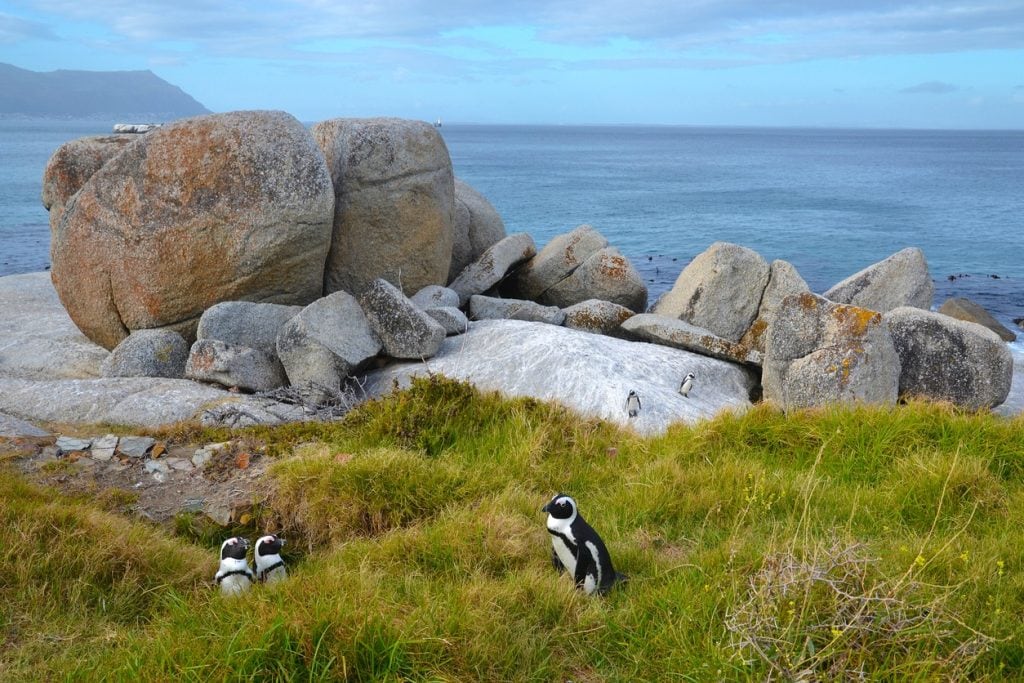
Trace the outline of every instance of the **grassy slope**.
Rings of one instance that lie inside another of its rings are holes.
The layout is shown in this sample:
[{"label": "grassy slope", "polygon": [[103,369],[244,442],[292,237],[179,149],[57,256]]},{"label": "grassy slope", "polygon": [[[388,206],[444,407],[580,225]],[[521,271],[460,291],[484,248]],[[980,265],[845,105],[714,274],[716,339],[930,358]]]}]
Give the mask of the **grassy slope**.
[{"label": "grassy slope", "polygon": [[[785,416],[765,407],[647,439],[534,402],[499,400],[451,382],[420,381],[411,392],[362,407],[342,423],[252,431],[280,456],[268,514],[290,540],[292,576],[285,584],[233,601],[223,600],[207,585],[216,567],[216,551],[115,516],[85,502],[60,500],[5,474],[0,512],[1,675],[13,680],[94,679],[100,671],[113,680],[761,680],[810,673],[823,678],[921,679],[966,676],[997,679],[1024,668],[1024,569],[1020,550],[1024,535],[1024,420],[961,414],[940,406],[912,405],[897,410],[843,409]],[[551,568],[541,506],[556,490],[572,493],[631,583],[602,599],[581,596]]]}]

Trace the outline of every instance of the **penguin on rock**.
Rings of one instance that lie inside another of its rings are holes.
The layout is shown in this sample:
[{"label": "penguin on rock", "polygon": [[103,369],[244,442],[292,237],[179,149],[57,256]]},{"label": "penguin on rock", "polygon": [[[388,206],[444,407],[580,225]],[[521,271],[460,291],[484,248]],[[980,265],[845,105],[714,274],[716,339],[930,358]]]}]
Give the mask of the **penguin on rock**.
[{"label": "penguin on rock", "polygon": [[247,592],[255,581],[255,577],[247,562],[247,553],[249,546],[249,541],[241,537],[231,537],[222,543],[220,553],[220,566],[214,578],[224,596],[236,596]]},{"label": "penguin on rock", "polygon": [[286,541],[275,535],[267,535],[258,539],[255,544],[254,557],[257,578],[261,583],[272,584],[287,578],[287,570],[279,552]]},{"label": "penguin on rock", "polygon": [[625,405],[629,418],[637,417],[641,408],[641,402],[635,390],[630,390],[626,400]]},{"label": "penguin on rock", "polygon": [[695,373],[690,372],[684,378],[678,390],[681,395],[688,398],[689,392],[692,390],[695,378]]},{"label": "penguin on rock", "polygon": [[603,541],[593,528],[579,514],[576,502],[571,496],[558,493],[541,510],[548,513],[547,528],[552,540],[552,564],[558,571],[567,570],[573,577],[576,587],[588,595],[606,593],[615,583],[626,581],[626,576],[615,571],[608,551]]}]

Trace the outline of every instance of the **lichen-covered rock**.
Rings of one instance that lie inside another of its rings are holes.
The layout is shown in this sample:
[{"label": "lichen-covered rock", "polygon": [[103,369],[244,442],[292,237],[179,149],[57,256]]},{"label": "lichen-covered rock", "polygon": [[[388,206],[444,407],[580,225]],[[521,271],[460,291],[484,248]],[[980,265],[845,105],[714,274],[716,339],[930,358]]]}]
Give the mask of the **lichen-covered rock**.
[{"label": "lichen-covered rock", "polygon": [[428,285],[409,298],[415,305],[424,310],[435,308],[455,307],[459,307],[460,303],[459,295],[455,291],[443,286],[435,285]]},{"label": "lichen-covered rock", "polygon": [[809,287],[793,265],[783,260],[776,260],[771,263],[768,282],[761,299],[757,317],[740,341],[740,345],[764,355],[765,334],[770,323],[777,313],[783,300],[788,296],[810,292]]},{"label": "lichen-covered rock", "polygon": [[325,294],[342,290],[358,294],[376,278],[383,278],[412,294],[429,284],[445,284],[450,269],[454,235],[454,179],[450,158],[443,139],[436,129],[425,122],[390,118],[334,119],[313,125],[312,135],[323,151],[333,181],[336,200],[333,223],[333,235],[324,279]]},{"label": "lichen-covered rock", "polygon": [[554,306],[544,306],[535,302],[515,299],[506,299],[477,295],[470,297],[469,312],[472,320],[498,319],[507,319],[545,323],[555,325],[562,325],[566,316],[565,312]]},{"label": "lichen-covered rock", "polygon": [[454,233],[452,251],[452,258],[447,281],[453,280],[468,265],[478,259],[485,250],[505,237],[506,230],[500,215],[483,195],[459,178],[455,178],[454,189]]},{"label": "lichen-covered rock", "polygon": [[884,316],[901,362],[899,389],[901,395],[948,401],[969,409],[989,408],[1001,404],[1009,394],[1013,372],[1013,357],[1007,345],[992,331],[981,325],[913,307],[906,306],[893,309]]},{"label": "lichen-covered rock", "polygon": [[119,154],[127,145],[135,140],[134,136],[116,135],[104,135],[80,138],[63,144],[51,155],[43,174],[41,198],[44,207],[48,210],[51,233],[55,230],[61,219],[66,202],[84,185],[86,181],[108,161]]},{"label": "lichen-covered rock", "polygon": [[709,331],[690,324],[684,321],[655,314],[638,314],[622,323],[622,329],[634,339],[681,349],[707,356],[733,362],[755,365],[760,365],[762,361],[761,353],[741,343],[733,342],[715,335]]},{"label": "lichen-covered rock", "polygon": [[929,310],[933,301],[934,287],[923,252],[917,247],[908,247],[858,272],[835,285],[824,293],[824,297],[834,302],[854,305],[883,313],[900,306],[911,306]]},{"label": "lichen-covered rock", "polygon": [[628,259],[612,247],[606,247],[593,253],[567,277],[547,289],[538,299],[541,303],[562,307],[568,307],[589,299],[600,299],[621,305],[635,312],[642,312],[647,306],[647,289],[642,278]]},{"label": "lichen-covered rock", "polygon": [[536,300],[547,290],[571,275],[573,271],[594,254],[608,246],[608,240],[590,225],[581,225],[571,231],[555,237],[538,253],[516,272],[516,294],[525,299]]},{"label": "lichen-covered rock", "polygon": [[767,262],[753,250],[727,242],[716,242],[698,256],[681,272],[671,290],[661,297],[652,309],[652,313],[682,320],[730,341],[738,342],[749,329],[757,316],[763,293],[768,283],[770,268]]},{"label": "lichen-covered rock", "polygon": [[937,312],[958,319],[979,324],[991,330],[1006,342],[1016,341],[1017,335],[1003,325],[981,306],[968,298],[955,297],[947,300],[939,308]]},{"label": "lichen-covered rock", "polygon": [[616,303],[597,299],[589,299],[564,309],[565,317],[562,325],[568,328],[599,334],[615,336],[622,336],[621,325],[635,314],[633,310]]},{"label": "lichen-covered rock", "polygon": [[200,339],[193,344],[186,364],[185,376],[191,380],[217,383],[227,387],[236,387],[243,390],[256,392],[267,391],[286,385],[287,378],[283,368],[276,357],[257,349],[228,343],[214,339]]},{"label": "lichen-covered rock", "polygon": [[135,329],[171,328],[191,339],[202,311],[221,301],[240,300],[303,305],[321,294],[323,283],[323,267],[330,241],[334,194],[323,156],[303,124],[284,112],[235,112],[181,120],[145,134],[95,172],[68,204],[52,239],[53,283],[69,315],[87,337],[109,350]]},{"label": "lichen-covered rock", "polygon": [[[299,388],[318,384],[330,391],[340,391],[341,381],[362,369],[380,352],[383,344],[371,328],[366,315],[354,297],[346,292],[339,291],[313,302],[281,327],[276,343],[278,355],[286,371],[290,384]],[[326,393],[314,391],[314,395],[324,398]]]},{"label": "lichen-covered rock", "polygon": [[180,378],[184,376],[186,363],[189,355],[189,347],[182,335],[170,330],[137,330],[118,344],[102,363],[101,372],[103,377],[153,377]]},{"label": "lichen-covered rock", "polygon": [[469,323],[467,316],[459,309],[455,307],[437,307],[424,310],[427,314],[444,328],[447,336],[465,333],[468,329]]},{"label": "lichen-covered rock", "polygon": [[385,354],[393,358],[404,359],[414,359],[429,358],[435,354],[446,336],[446,330],[428,314],[419,308],[396,287],[386,280],[377,278],[364,290],[359,299],[370,327],[381,341]]},{"label": "lichen-covered rock", "polygon": [[241,301],[230,301],[216,304],[205,311],[200,318],[196,335],[197,339],[214,339],[233,345],[247,347],[258,350],[273,358],[277,358],[276,342],[279,331],[286,322],[302,311],[303,307]]},{"label": "lichen-covered rock", "polygon": [[512,267],[532,257],[536,252],[535,243],[528,233],[514,233],[494,244],[483,252],[477,260],[465,267],[462,272],[447,286],[458,294],[460,301],[459,305],[465,305],[471,296],[488,291],[503,279]]},{"label": "lichen-covered rock", "polygon": [[785,298],[767,331],[762,378],[765,399],[774,401],[786,410],[825,405],[838,402],[894,404],[897,398],[900,373],[900,362],[887,326],[879,313],[862,308],[834,303],[810,292]]}]

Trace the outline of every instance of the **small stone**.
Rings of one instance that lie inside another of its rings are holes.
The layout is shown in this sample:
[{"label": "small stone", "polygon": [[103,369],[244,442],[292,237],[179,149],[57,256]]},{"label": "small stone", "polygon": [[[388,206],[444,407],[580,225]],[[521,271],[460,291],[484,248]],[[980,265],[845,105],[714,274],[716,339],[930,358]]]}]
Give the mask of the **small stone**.
[{"label": "small stone", "polygon": [[202,511],[203,506],[205,503],[205,499],[201,498],[186,498],[181,510],[182,512],[189,513],[197,513]]},{"label": "small stone", "polygon": [[160,457],[166,453],[166,446],[161,442],[157,442],[152,448],[150,452],[150,457],[155,459]]},{"label": "small stone", "polygon": [[438,308],[431,308],[424,310],[428,315],[444,327],[447,336],[463,333],[467,331],[469,322],[465,314],[459,309],[455,307],[442,307]]},{"label": "small stone", "polygon": [[427,310],[435,308],[454,307],[459,307],[459,296],[454,290],[438,285],[428,285],[409,298],[420,309]]},{"label": "small stone", "polygon": [[144,468],[147,472],[154,473],[167,473],[171,470],[166,461],[146,460],[144,463]]},{"label": "small stone", "polygon": [[231,523],[231,508],[226,505],[220,504],[218,505],[209,505],[204,507],[202,511],[207,517],[220,526],[225,527]]},{"label": "small stone", "polygon": [[157,441],[151,437],[135,436],[126,436],[120,438],[117,449],[121,453],[130,457],[137,458],[143,458],[149,450]]},{"label": "small stone", "polygon": [[92,446],[92,439],[84,439],[73,437],[61,436],[56,439],[56,445],[60,453],[65,454],[76,451],[86,451]]},{"label": "small stone", "polygon": [[164,458],[162,462],[166,463],[170,469],[181,471],[188,471],[193,469],[193,465],[189,460],[182,458],[169,458]]},{"label": "small stone", "polygon": [[196,450],[191,459],[193,466],[197,468],[202,468],[212,459],[213,454],[208,448],[201,448]]},{"label": "small stone", "polygon": [[93,441],[91,452],[92,459],[103,462],[109,462],[113,457],[118,441],[118,437],[112,434],[108,434]]}]

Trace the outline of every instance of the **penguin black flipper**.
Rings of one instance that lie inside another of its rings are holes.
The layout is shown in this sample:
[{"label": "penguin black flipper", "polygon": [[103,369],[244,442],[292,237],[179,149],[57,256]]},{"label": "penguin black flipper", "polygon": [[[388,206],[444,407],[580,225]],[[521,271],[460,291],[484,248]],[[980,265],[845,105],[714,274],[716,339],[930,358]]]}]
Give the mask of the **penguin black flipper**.
[{"label": "penguin black flipper", "polygon": [[585,590],[585,583],[588,575],[597,576],[597,568],[593,556],[585,544],[581,543],[578,548],[574,578],[575,584],[577,588]]}]

